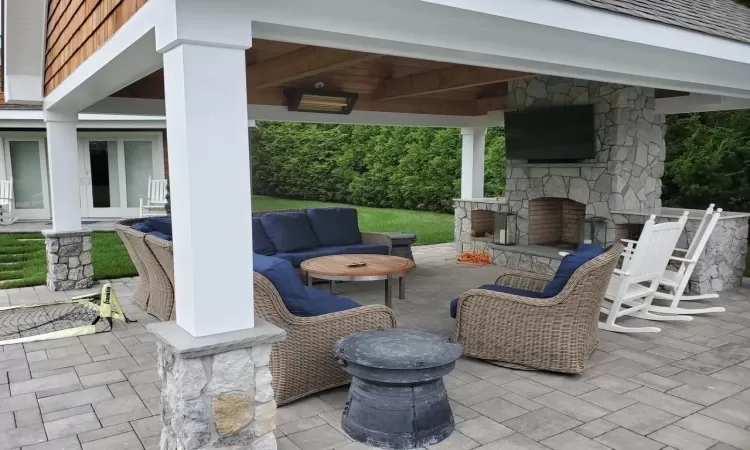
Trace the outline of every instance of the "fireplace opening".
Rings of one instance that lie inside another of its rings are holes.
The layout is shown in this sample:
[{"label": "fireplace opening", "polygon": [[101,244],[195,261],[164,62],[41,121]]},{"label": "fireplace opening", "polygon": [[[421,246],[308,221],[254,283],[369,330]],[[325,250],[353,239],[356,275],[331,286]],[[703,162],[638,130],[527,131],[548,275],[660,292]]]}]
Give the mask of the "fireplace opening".
[{"label": "fireplace opening", "polygon": [[485,238],[490,239],[493,237],[495,218],[495,214],[493,211],[485,210],[473,210],[471,216],[471,235],[475,238]]},{"label": "fireplace opening", "polygon": [[528,234],[529,244],[538,245],[553,246],[564,250],[575,249],[582,241],[586,205],[568,199],[556,198],[542,198],[529,201],[529,221]]}]

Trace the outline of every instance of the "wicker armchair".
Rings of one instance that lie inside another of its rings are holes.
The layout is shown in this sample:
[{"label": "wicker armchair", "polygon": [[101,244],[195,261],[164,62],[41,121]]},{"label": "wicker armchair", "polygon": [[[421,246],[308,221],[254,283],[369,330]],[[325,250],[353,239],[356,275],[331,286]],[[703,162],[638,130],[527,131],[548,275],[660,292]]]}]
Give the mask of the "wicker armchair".
[{"label": "wicker armchair", "polygon": [[371,305],[315,317],[297,317],[288,311],[273,284],[266,277],[254,272],[254,285],[255,315],[286,330],[287,334],[286,340],[273,345],[270,364],[273,380],[273,387],[278,405],[282,405],[318,392],[350,383],[351,377],[334,361],[333,346],[341,338],[360,331],[375,329],[388,329],[396,326],[395,314],[389,308],[379,305]]},{"label": "wicker armchair", "polygon": [[132,225],[145,219],[127,219],[119,222],[115,225],[115,229],[125,245],[132,259],[141,278],[141,282],[134,295],[134,302],[149,313],[163,321],[170,320],[174,304],[174,294],[171,282],[161,265],[147,245],[145,240],[146,234],[131,228]]},{"label": "wicker armchair", "polygon": [[[583,371],[588,358],[598,343],[597,332],[601,303],[619,256],[623,250],[623,245],[617,244],[609,248],[605,253],[581,266],[572,276],[562,291],[555,297],[539,299],[486,290],[474,289],[463,294],[459,300],[456,327],[453,338],[462,345],[465,355],[487,360],[496,364],[519,369],[539,369],[567,373],[579,373]],[[541,292],[553,277],[535,273],[512,271],[500,275],[494,283],[514,288]]]},{"label": "wicker armchair", "polygon": [[[149,235],[145,235],[145,243],[158,261],[164,273],[167,277],[173,293],[174,291],[174,270],[173,243],[155,236]],[[174,306],[174,299],[171,304],[165,303],[165,309],[162,314],[170,319],[161,319],[164,320],[175,320],[176,316],[175,314],[176,310]],[[166,311],[167,307],[171,311]]]}]

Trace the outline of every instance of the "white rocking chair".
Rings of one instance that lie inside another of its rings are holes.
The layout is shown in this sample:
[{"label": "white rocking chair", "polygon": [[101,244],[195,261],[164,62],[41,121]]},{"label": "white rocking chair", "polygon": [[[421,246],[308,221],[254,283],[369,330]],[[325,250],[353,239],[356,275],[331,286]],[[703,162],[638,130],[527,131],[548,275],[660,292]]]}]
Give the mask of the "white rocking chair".
[{"label": "white rocking chair", "polygon": [[13,216],[13,184],[12,180],[0,180],[0,225],[6,226],[14,223],[18,219]]},{"label": "white rocking chair", "polygon": [[167,186],[168,180],[164,179],[157,180],[153,180],[149,177],[147,197],[140,196],[140,218],[166,214],[166,206],[167,202],[166,198],[167,194]]},{"label": "white rocking chair", "polygon": [[667,314],[700,314],[722,312],[727,310],[722,307],[696,308],[696,309],[678,307],[680,301],[691,301],[705,299],[718,298],[719,294],[683,295],[689,283],[690,278],[720,217],[722,209],[713,210],[715,204],[711,204],[706,211],[702,220],[688,249],[675,249],[675,251],[685,253],[684,257],[670,256],[671,260],[681,262],[678,271],[667,269],[664,273],[659,283],[670,292],[657,292],[653,298],[672,301],[669,307],[651,305],[649,311]]},{"label": "white rocking chair", "polygon": [[630,316],[652,320],[690,321],[693,317],[672,315],[662,316],[650,313],[651,303],[656,293],[661,279],[674,249],[685,225],[689,212],[685,212],[678,221],[655,224],[655,216],[651,215],[644,225],[643,230],[635,246],[631,243],[623,254],[623,261],[621,269],[616,269],[610,281],[601,310],[608,315],[605,323],[599,322],[599,328],[608,331],[628,333],[650,333],[662,331],[657,327],[627,327],[616,324],[616,319],[623,316]]}]

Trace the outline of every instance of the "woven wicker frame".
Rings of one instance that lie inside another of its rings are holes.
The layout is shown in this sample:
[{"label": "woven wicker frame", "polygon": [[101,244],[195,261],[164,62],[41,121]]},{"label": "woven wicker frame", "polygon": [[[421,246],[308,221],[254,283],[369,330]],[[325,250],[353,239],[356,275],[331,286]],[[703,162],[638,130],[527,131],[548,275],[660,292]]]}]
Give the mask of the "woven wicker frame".
[{"label": "woven wicker frame", "polygon": [[315,393],[350,383],[351,377],[341,369],[334,358],[333,347],[338,340],[353,333],[366,330],[392,328],[396,326],[395,314],[389,308],[379,305],[372,305],[314,317],[296,317],[288,311],[274,286],[269,280],[258,273],[254,273],[255,315],[286,330],[287,334],[286,340],[273,345],[270,364],[273,380],[273,387],[277,404],[282,405]]},{"label": "woven wicker frame", "polygon": [[148,271],[145,264],[139,255],[133,247],[130,238],[125,234],[131,230],[132,225],[146,219],[129,219],[120,221],[115,224],[114,229],[121,239],[128,252],[131,259],[137,270],[140,280],[139,284],[134,293],[133,298],[133,302],[144,310],[148,308],[149,294],[149,278]]},{"label": "woven wicker frame", "polygon": [[[172,242],[150,235],[145,235],[145,242],[146,244],[160,264],[162,269],[167,277],[173,293],[174,293],[174,267],[173,246]],[[173,294],[171,309],[168,320],[175,320],[176,316],[176,309],[174,306],[174,300],[175,296]]]},{"label": "woven wicker frame", "polygon": [[[459,300],[456,327],[453,338],[463,346],[464,355],[471,356],[509,367],[527,369],[539,369],[567,373],[579,373],[583,371],[588,358],[598,343],[597,333],[601,303],[623,246],[616,243],[602,255],[586,263],[575,272],[562,291],[555,297],[542,299],[530,298],[487,290],[473,289],[462,295]],[[529,272],[512,271],[500,275],[494,283],[514,288],[541,292],[553,277]]]},{"label": "woven wicker frame", "polygon": [[[114,226],[123,241],[132,250],[131,258],[136,266],[140,276],[146,275],[147,300],[145,306],[139,302],[135,302],[148,312],[163,321],[170,320],[174,304],[174,294],[170,280],[159,262],[146,244],[145,239],[146,234],[130,227],[143,219],[132,219],[119,222]],[[139,290],[144,284],[143,279],[140,285]],[[140,266],[135,261],[140,261]]]}]

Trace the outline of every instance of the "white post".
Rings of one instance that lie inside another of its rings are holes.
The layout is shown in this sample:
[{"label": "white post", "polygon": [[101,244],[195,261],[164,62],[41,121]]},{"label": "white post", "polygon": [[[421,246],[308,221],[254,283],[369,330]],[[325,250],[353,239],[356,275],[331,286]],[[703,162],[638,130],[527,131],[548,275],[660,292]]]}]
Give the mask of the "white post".
[{"label": "white post", "polygon": [[49,186],[51,198],[51,211],[53,232],[60,232],[81,231],[81,225],[78,164],[77,113],[67,114],[45,111],[44,115],[47,131],[47,153],[49,169]]},{"label": "white post", "polygon": [[462,161],[461,184],[461,199],[472,199],[484,197],[484,176],[485,144],[486,128],[467,128],[461,128],[462,140]]},{"label": "white post", "polygon": [[251,193],[246,82],[245,49],[182,42],[168,48],[163,55],[169,160],[170,186],[174,244],[176,316],[177,324],[192,335],[198,337],[250,328],[254,326],[251,208]]}]

